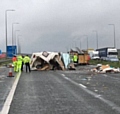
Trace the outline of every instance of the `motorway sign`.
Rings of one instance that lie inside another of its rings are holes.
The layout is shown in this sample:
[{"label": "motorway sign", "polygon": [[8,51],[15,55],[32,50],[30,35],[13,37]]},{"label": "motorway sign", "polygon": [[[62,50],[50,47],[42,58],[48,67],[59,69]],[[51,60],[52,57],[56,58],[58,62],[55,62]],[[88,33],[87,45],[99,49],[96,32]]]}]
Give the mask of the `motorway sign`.
[{"label": "motorway sign", "polygon": [[7,57],[12,57],[17,54],[17,46],[15,45],[11,46],[7,46]]},{"label": "motorway sign", "polygon": [[2,54],[2,51],[0,49],[0,54]]}]

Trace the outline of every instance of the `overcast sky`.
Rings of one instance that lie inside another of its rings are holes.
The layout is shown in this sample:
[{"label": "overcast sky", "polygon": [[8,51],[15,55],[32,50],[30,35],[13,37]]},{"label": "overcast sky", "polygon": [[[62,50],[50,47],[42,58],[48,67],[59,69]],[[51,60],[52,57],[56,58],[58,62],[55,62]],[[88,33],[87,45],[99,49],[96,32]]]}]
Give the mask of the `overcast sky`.
[{"label": "overcast sky", "polygon": [[[12,24],[13,26],[13,34],[14,42],[13,42],[15,45],[15,38],[20,40],[19,41],[21,46],[21,51],[24,53],[30,53],[40,51],[66,51],[70,48],[75,46],[80,47],[80,41],[81,43],[81,48],[86,50],[87,46],[87,37],[83,35],[88,35],[88,48],[92,48],[96,49],[97,48],[96,37],[96,33],[98,33],[98,48],[105,47],[109,47],[107,46],[113,47],[114,45],[114,26],[108,24],[114,24],[115,26],[115,33],[116,47],[120,49],[120,39],[119,41],[120,35],[120,0],[0,0],[0,48],[3,52],[4,51],[6,50],[6,38],[5,33],[6,35],[5,26],[5,11],[10,9],[14,9],[16,11],[8,11],[7,14],[7,35],[8,45],[12,45]],[[14,24],[12,23],[17,23],[16,22],[20,24]],[[98,32],[93,32],[94,30]],[[16,30],[21,30],[19,31]]]}]

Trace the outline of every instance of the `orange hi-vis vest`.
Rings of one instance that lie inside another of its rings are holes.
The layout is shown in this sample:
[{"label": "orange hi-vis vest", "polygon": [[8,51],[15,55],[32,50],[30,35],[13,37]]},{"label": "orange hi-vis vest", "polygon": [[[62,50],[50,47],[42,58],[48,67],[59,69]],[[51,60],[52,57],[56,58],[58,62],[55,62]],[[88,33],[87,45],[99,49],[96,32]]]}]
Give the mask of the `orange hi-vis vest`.
[{"label": "orange hi-vis vest", "polygon": [[12,59],[13,62],[17,61],[17,59],[18,58],[14,57]]}]

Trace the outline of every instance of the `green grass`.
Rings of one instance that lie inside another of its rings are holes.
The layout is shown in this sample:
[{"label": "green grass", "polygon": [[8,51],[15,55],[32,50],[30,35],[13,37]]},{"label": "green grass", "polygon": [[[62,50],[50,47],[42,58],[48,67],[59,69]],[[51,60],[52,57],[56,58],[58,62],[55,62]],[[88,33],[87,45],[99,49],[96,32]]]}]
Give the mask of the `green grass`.
[{"label": "green grass", "polygon": [[118,62],[113,62],[101,60],[91,60],[90,59],[89,64],[94,65],[100,64],[104,65],[108,64],[112,67],[118,68],[119,66],[120,68],[120,61]]}]

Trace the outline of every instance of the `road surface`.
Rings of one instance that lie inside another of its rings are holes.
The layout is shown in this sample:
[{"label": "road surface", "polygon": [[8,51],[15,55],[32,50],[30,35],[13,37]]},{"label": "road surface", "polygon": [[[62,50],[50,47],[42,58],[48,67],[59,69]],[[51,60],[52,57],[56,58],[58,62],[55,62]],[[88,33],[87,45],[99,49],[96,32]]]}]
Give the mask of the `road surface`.
[{"label": "road surface", "polygon": [[120,90],[119,88],[120,84],[120,78],[119,74],[94,74],[89,72],[85,69],[80,68],[82,69],[75,71],[33,71],[30,73],[23,72],[18,83],[9,112],[9,114],[120,114],[120,98],[119,100]]}]

